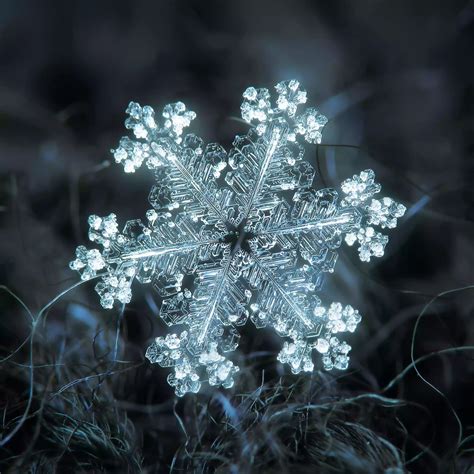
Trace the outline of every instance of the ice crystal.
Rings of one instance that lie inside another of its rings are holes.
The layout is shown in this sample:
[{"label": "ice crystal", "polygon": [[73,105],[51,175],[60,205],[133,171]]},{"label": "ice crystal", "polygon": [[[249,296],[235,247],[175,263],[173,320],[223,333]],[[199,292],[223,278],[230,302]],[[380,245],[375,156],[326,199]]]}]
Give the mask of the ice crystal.
[{"label": "ice crystal", "polygon": [[162,299],[160,316],[168,326],[182,326],[182,331],[156,338],[145,354],[151,362],[174,369],[167,379],[179,396],[199,390],[204,379],[212,385],[231,387],[238,368],[225,356],[237,348],[239,337],[237,329],[251,319],[257,328],[271,327],[285,340],[277,360],[289,365],[293,373],[314,371],[313,351],[320,353],[324,370],[347,369],[351,346],[339,339],[341,333],[354,331],[361,319],[359,311],[335,302],[325,307],[317,295],[325,273],[334,271],[338,249],[344,240],[349,246],[357,243],[360,259],[366,261],[383,255],[388,238],[373,227],[393,228],[406,209],[389,198],[375,199],[381,188],[370,169],[342,182],[340,195],[335,189],[313,189],[314,169],[303,157],[302,139],[311,144],[319,143],[327,118],[314,108],[298,111],[308,98],[296,79],[276,84],[277,99],[273,104],[269,90],[250,87],[244,91],[241,114],[251,127],[246,135],[236,137],[229,152],[217,143],[204,144],[202,138],[184,131],[197,115],[180,102],[165,106],[159,119],[151,107],[131,102],[127,109],[126,128],[131,129],[136,139],[124,137],[113,152],[116,162],[123,165],[125,172],[132,173],[144,165],[154,174],[156,182],[148,197],[153,208],[146,213],[146,221],[128,221],[121,232],[114,214],[102,218],[94,215],[89,218],[89,238],[101,246],[101,250],[78,247],[75,260],[69,265],[85,280],[95,277],[101,278],[95,287],[104,308],[112,308],[115,301],[127,304],[132,298],[131,287],[134,280],[152,284]]}]

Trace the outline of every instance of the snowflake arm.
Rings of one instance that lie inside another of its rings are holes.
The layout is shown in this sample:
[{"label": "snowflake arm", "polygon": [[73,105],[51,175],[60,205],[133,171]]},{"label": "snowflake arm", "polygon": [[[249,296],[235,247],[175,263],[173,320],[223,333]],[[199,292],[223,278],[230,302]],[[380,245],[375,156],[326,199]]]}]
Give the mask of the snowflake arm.
[{"label": "snowflake arm", "polygon": [[132,140],[128,137],[122,137],[118,148],[112,151],[116,162],[123,164],[125,172],[135,172],[145,160],[148,169],[155,171],[159,186],[153,188],[150,197],[151,204],[161,206],[162,201],[168,201],[166,207],[172,209],[181,206],[196,218],[209,213],[213,214],[214,218],[224,223],[227,219],[223,210],[231,194],[217,188],[215,181],[226,166],[226,151],[218,144],[209,144],[204,148],[202,139],[193,134],[188,134],[183,137],[183,132],[197,115],[193,112],[186,110],[185,104],[181,102],[165,106],[162,115],[166,120],[161,127],[155,120],[155,113],[152,107],[148,106],[141,107],[138,103],[131,102],[126,111],[129,115],[125,122],[126,128],[131,129],[137,140]]},{"label": "snowflake arm", "polygon": [[[246,187],[242,187],[243,206],[242,213],[240,217],[241,221],[246,221],[254,207],[257,201],[261,199],[261,192],[266,180],[268,171],[275,154],[281,144],[286,140],[287,128],[284,123],[277,123],[267,128],[265,133],[261,139],[256,144],[250,141],[250,145],[245,145],[241,148],[237,145],[234,151],[244,158],[238,164],[244,169],[240,169],[238,173],[242,183],[246,183]],[[232,185],[235,184],[229,179],[230,173],[227,176],[227,182]],[[236,159],[231,162],[235,166]]]},{"label": "snowflake arm", "polygon": [[[254,242],[251,257],[254,263],[249,268],[249,273],[247,277],[251,285],[259,289],[257,303],[253,305],[253,321],[258,326],[266,326],[267,317],[282,329],[277,332],[288,336],[287,328],[297,325],[300,331],[303,326],[306,331],[319,332],[319,328],[308,314],[305,294],[308,290],[309,283],[303,274],[306,269],[296,267],[297,261],[296,252],[281,252],[277,254],[272,254],[267,251],[260,251]],[[289,269],[281,272],[282,268]]]},{"label": "snowflake arm", "polygon": [[[388,241],[388,237],[375,231],[372,226],[379,226],[383,229],[396,227],[398,218],[402,217],[406,210],[405,206],[397,203],[390,198],[385,197],[380,200],[370,199],[382,189],[379,184],[375,182],[375,176],[373,170],[366,170],[350,179],[346,180],[341,184],[343,198],[338,205],[338,193],[331,189],[324,189],[316,192],[310,191],[296,192],[293,197],[294,204],[289,218],[282,224],[278,222],[263,223],[259,235],[276,238],[283,245],[289,245],[297,240],[302,256],[312,264],[314,257],[318,255],[316,248],[327,241],[332,246],[340,246],[339,236],[343,235],[347,244],[352,246],[357,240],[359,244],[359,256],[362,261],[369,261],[372,256],[381,257],[384,253],[384,249]],[[359,191],[352,189],[357,186]]]},{"label": "snowflake arm", "polygon": [[159,215],[154,211],[148,211],[148,226],[144,226],[140,220],[127,222],[123,232],[119,234],[116,216],[112,214],[103,218],[94,215],[89,218],[89,238],[103,247],[102,253],[96,249],[89,250],[80,245],[76,251],[76,259],[70,263],[71,269],[79,271],[84,281],[99,275],[101,279],[95,288],[101,299],[101,306],[111,309],[115,300],[127,304],[131,299],[131,284],[135,278],[144,283],[152,283],[158,290],[162,297],[168,296],[170,286],[179,292],[184,274],[179,271],[194,269],[200,259],[205,258],[219,249],[222,232],[215,229],[201,228],[199,233],[195,232],[193,222],[182,216],[173,220],[169,213]]},{"label": "snowflake arm", "polygon": [[298,81],[285,81],[276,85],[278,96],[275,108],[271,107],[270,94],[267,89],[248,88],[244,93],[244,101],[241,109],[244,120],[258,123],[246,136],[238,136],[234,142],[234,147],[229,154],[229,164],[232,170],[226,173],[226,181],[236,194],[240,210],[239,223],[243,222],[247,229],[252,229],[254,221],[258,221],[260,212],[271,209],[272,204],[277,204],[279,200],[275,194],[282,191],[310,186],[315,173],[310,165],[302,160],[304,152],[303,147],[295,140],[300,133],[309,142],[313,142],[312,128],[307,124],[312,122],[319,132],[328,120],[314,109],[309,109],[300,115],[296,115],[298,105],[306,102],[306,91],[300,88]]},{"label": "snowflake arm", "polygon": [[180,397],[188,391],[197,392],[203,380],[208,380],[211,385],[221,385],[227,388],[233,385],[233,376],[239,369],[222,355],[235,349],[238,345],[239,335],[234,326],[244,325],[248,316],[246,306],[252,294],[239,281],[242,253],[232,255],[228,246],[223,249],[223,259],[215,264],[204,264],[196,271],[199,282],[189,306],[189,314],[185,322],[187,329],[179,335],[166,336],[176,342],[176,348],[180,353],[168,358],[170,348],[166,338],[157,338],[147,351],[147,358],[152,362],[156,362],[164,367],[174,367],[174,373],[167,378]]}]

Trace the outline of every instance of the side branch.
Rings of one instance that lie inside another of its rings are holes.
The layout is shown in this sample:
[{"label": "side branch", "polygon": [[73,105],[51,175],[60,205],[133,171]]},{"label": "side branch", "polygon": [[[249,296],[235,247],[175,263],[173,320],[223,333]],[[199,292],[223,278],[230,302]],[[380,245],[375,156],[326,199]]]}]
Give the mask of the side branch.
[{"label": "side branch", "polygon": [[276,279],[272,271],[268,268],[265,265],[255,254],[256,253],[250,252],[257,266],[267,279],[278,292],[282,298],[296,316],[305,326],[311,330],[315,328],[314,324],[307,315],[302,312],[295,302],[290,298],[285,290],[281,285]]},{"label": "side branch", "polygon": [[192,175],[178,159],[175,154],[170,153],[166,155],[166,159],[173,165],[177,168],[185,180],[190,185],[191,191],[198,200],[204,205],[219,219],[223,222],[226,222],[228,220],[226,216],[213,199],[210,198],[203,189],[201,185],[196,181]]},{"label": "side branch", "polygon": [[302,232],[308,232],[329,227],[342,227],[343,231],[359,224],[363,216],[360,210],[354,207],[344,209],[336,215],[328,218],[317,219],[299,224],[290,225],[291,224],[280,227],[271,227],[258,233],[261,235],[279,235],[298,234]]}]

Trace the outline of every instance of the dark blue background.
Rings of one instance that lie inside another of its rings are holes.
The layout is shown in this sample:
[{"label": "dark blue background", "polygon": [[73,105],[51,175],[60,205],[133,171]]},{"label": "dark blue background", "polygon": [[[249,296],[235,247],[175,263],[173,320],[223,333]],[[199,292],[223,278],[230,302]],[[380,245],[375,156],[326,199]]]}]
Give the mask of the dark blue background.
[{"label": "dark blue background", "polygon": [[[229,147],[235,133],[245,130],[237,120],[242,92],[248,85],[271,87],[282,79],[297,78],[308,89],[309,105],[315,105],[330,118],[318,156],[311,150],[307,157],[320,171],[318,186],[333,185],[369,166],[376,172],[385,193],[408,206],[408,214],[390,236],[386,258],[369,266],[358,262],[354,251],[344,251],[322,297],[358,306],[365,319],[359,332],[353,339],[352,366],[359,374],[345,382],[347,391],[377,391],[410,362],[410,346],[415,320],[425,304],[438,293],[474,284],[474,161],[472,155],[473,116],[473,2],[459,1],[225,1],[45,1],[5,0],[0,5],[0,279],[35,312],[77,279],[67,267],[76,246],[87,241],[87,215],[115,212],[121,220],[144,217],[151,178],[145,171],[126,176],[111,160],[110,150],[124,133],[124,110],[130,99],[157,107],[181,99],[198,114],[193,129],[207,141],[219,141]],[[58,391],[66,382],[89,374],[97,357],[106,365],[114,358],[142,363],[145,345],[165,328],[156,318],[156,302],[148,288],[136,288],[135,299],[119,321],[120,333],[116,343],[117,311],[102,311],[91,284],[69,293],[50,311],[35,350],[36,362],[69,364],[74,370],[43,383],[47,393]],[[181,433],[168,404],[173,395],[166,383],[167,370],[150,368],[147,363],[114,377],[113,398],[121,400],[144,440],[147,430],[164,428],[174,441],[158,453],[145,442],[140,445],[145,457],[169,464]],[[416,340],[416,356],[441,349],[474,343],[474,291],[467,289],[438,298],[422,318]],[[412,373],[393,394],[429,406],[435,425],[421,426],[419,412],[404,417],[408,432],[426,444],[434,433],[432,448],[441,458],[455,447],[458,426],[445,400]],[[466,427],[474,425],[472,402],[474,367],[470,352],[431,359],[419,368],[425,377],[447,395]],[[30,334],[29,319],[11,296],[0,294],[0,348],[6,356]],[[13,375],[4,365],[0,402],[10,420],[26,405],[28,371]],[[258,334],[246,328],[241,351],[270,350],[275,354],[280,342],[272,334]],[[24,425],[6,457],[21,453],[32,439],[33,425]],[[163,416],[149,425],[135,414],[152,403],[165,403]],[[28,351],[23,347],[15,361],[28,361]],[[270,356],[266,363],[270,372],[280,370]]]}]

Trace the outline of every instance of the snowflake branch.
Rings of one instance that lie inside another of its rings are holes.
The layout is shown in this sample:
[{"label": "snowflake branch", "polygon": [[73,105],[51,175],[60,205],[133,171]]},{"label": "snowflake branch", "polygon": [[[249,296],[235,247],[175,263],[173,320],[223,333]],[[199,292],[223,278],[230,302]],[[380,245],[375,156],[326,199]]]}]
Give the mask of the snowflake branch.
[{"label": "snowflake branch", "polygon": [[[291,309],[298,319],[310,330],[315,330],[314,324],[309,317],[300,310],[300,309],[289,296],[287,292],[276,279],[273,273],[259,258],[255,253],[251,251],[251,254],[253,258],[255,263],[271,284],[274,289],[276,289],[286,303]],[[317,331],[319,333],[322,328]]]},{"label": "snowflake branch", "polygon": [[186,182],[190,185],[190,189],[193,194],[198,201],[205,206],[209,208],[216,217],[223,222],[226,222],[228,220],[226,215],[222,211],[219,207],[206,193],[198,182],[194,178],[179,160],[175,154],[171,153],[166,155],[167,160],[173,165],[174,165],[183,177]]},{"label": "snowflake branch", "polygon": [[232,258],[228,258],[228,260],[223,268],[222,272],[219,275],[219,282],[213,291],[212,295],[209,299],[208,306],[201,312],[207,311],[208,309],[208,313],[205,317],[204,322],[202,325],[202,329],[198,337],[198,344],[201,345],[203,344],[207,337],[210,325],[215,316],[216,307],[220,300],[222,292],[225,288],[227,281],[229,270],[232,262]]},{"label": "snowflake branch", "polygon": [[256,200],[259,196],[267,176],[266,174],[276,150],[285,136],[285,127],[279,124],[271,129],[271,135],[268,141],[269,141],[263,161],[260,166],[258,177],[251,192],[242,218],[242,222],[245,222],[253,208]]},{"label": "snowflake branch", "polygon": [[178,252],[178,253],[192,251],[204,246],[219,243],[220,241],[216,239],[204,241],[195,242],[197,241],[183,242],[174,245],[154,247],[130,252],[126,252],[117,257],[106,260],[109,263],[118,263],[123,260],[137,260],[151,257],[155,257]]},{"label": "snowflake branch", "polygon": [[293,224],[289,222],[285,225],[281,227],[271,227],[258,233],[261,235],[277,235],[298,234],[302,232],[310,232],[315,230],[333,226],[335,227],[346,226],[351,227],[360,223],[362,216],[360,209],[355,208],[347,208],[341,211],[338,215],[327,218],[318,218],[312,221],[305,222],[301,224]]}]

